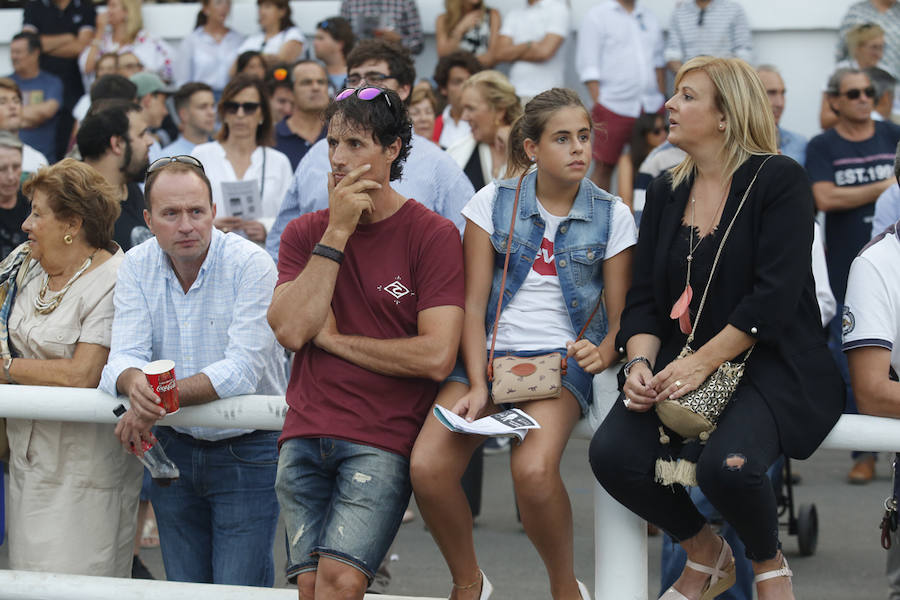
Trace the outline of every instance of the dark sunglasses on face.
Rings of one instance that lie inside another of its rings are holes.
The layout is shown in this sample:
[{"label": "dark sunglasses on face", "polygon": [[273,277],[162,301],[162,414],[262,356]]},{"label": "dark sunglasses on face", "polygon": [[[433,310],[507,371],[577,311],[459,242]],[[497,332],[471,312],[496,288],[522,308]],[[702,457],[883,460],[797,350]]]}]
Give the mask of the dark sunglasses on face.
[{"label": "dark sunglasses on face", "polygon": [[345,86],[350,87],[356,87],[364,80],[370,84],[379,84],[387,79],[392,79],[395,77],[376,72],[367,72],[361,76],[357,74],[348,75],[345,81]]},{"label": "dark sunglasses on face", "polygon": [[871,99],[875,97],[875,87],[870,86],[866,88],[857,88],[851,89],[841,93],[840,95],[846,96],[848,99],[853,100],[860,98],[861,94],[865,94],[866,97]]},{"label": "dark sunglasses on face", "polygon": [[359,99],[367,101],[371,100],[380,96],[383,96],[389,107],[391,107],[391,102],[384,89],[373,87],[365,87],[361,88],[346,88],[335,96],[335,101],[341,101],[355,94]]},{"label": "dark sunglasses on face", "polygon": [[237,114],[240,109],[242,109],[245,115],[254,114],[260,107],[260,102],[245,102],[241,103],[230,101],[225,101],[223,105],[224,112],[228,114]]},{"label": "dark sunglasses on face", "polygon": [[193,156],[187,155],[175,155],[177,156],[162,157],[152,162],[148,167],[146,171],[145,182],[153,172],[157,171],[173,163],[178,163],[185,164],[198,169],[202,172],[205,172],[204,168],[201,162]]}]

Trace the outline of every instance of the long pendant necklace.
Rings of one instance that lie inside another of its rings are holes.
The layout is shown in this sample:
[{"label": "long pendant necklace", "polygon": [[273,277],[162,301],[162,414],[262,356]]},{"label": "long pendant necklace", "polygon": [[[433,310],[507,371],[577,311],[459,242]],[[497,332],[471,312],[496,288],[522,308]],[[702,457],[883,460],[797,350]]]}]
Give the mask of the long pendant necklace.
[{"label": "long pendant necklace", "polygon": [[49,274],[45,274],[40,290],[34,301],[34,307],[37,314],[48,314],[54,311],[61,302],[62,298],[73,284],[90,266],[97,251],[96,249],[85,261],[81,267],[68,281],[62,289],[54,293],[48,297],[49,279]]},{"label": "long pendant necklace", "polygon": [[[691,204],[691,217],[689,239],[689,252],[686,258],[686,281],[684,290],[673,305],[670,314],[671,319],[678,320],[680,331],[687,336],[692,330],[689,307],[694,293],[690,284],[691,278],[691,269],[695,251],[700,244],[699,232],[697,232],[698,241],[694,244],[695,228],[695,212],[696,198],[692,195],[690,200]],[[711,234],[713,224],[728,195],[726,191],[710,222],[708,230]]]}]

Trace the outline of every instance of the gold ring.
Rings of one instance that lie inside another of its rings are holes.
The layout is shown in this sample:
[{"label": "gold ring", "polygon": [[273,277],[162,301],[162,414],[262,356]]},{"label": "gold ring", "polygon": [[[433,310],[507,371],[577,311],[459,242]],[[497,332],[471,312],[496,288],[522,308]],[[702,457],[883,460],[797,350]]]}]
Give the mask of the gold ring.
[{"label": "gold ring", "polygon": [[675,386],[680,388],[682,386],[682,382],[679,381],[681,380],[677,380],[673,383],[675,383]]}]

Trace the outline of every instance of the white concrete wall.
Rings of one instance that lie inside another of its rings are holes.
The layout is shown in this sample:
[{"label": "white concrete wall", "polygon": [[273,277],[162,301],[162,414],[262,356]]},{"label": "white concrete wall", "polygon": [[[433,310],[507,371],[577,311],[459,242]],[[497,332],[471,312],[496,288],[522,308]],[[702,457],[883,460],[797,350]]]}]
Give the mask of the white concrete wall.
[{"label": "white concrete wall", "polygon": [[[818,132],[818,113],[822,90],[834,64],[834,50],[837,39],[836,29],[844,13],[855,0],[739,0],[747,12],[752,30],[757,63],[773,63],[782,70],[788,90],[788,100],[782,123],[783,127],[811,136]],[[192,29],[199,4],[147,4],[144,8],[145,25],[151,32],[175,43]],[[436,17],[443,11],[443,0],[419,0],[420,13],[427,36],[425,51],[415,59],[419,76],[430,76],[437,61],[433,31]],[[295,21],[305,33],[312,33],[315,23],[339,12],[340,0],[296,0],[291,3]],[[9,39],[21,28],[21,9],[1,9],[0,14],[0,73],[11,73],[8,48]],[[257,29],[256,4],[253,0],[235,0],[231,18],[232,27],[244,33],[252,33]],[[666,27],[676,0],[642,0]],[[575,28],[586,11],[595,4],[597,0],[570,0]],[[525,4],[525,0],[491,0],[489,4],[496,7],[504,14]],[[566,83],[587,97],[569,61]],[[570,41],[563,50],[571,56],[574,44]]]}]

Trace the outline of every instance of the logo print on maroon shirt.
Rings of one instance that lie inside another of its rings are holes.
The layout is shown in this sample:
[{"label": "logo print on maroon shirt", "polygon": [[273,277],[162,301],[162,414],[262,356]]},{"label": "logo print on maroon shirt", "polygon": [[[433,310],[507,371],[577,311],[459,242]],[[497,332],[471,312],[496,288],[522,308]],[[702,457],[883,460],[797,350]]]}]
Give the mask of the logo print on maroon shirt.
[{"label": "logo print on maroon shirt", "polygon": [[554,245],[552,241],[543,237],[540,249],[533,264],[533,270],[543,276],[556,276],[557,272],[554,259]]}]

